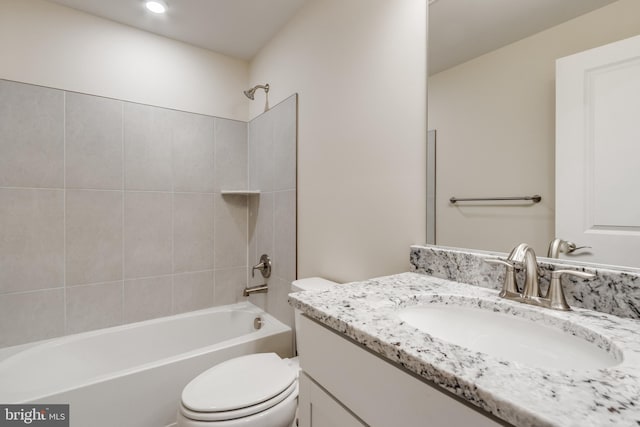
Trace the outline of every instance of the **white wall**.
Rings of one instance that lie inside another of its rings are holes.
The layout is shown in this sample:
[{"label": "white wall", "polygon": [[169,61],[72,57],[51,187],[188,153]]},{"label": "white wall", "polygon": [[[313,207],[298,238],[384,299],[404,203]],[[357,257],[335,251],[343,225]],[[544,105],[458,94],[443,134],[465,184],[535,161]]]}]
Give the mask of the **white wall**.
[{"label": "white wall", "polygon": [[[529,242],[539,254],[546,254],[548,243],[554,236],[555,184],[554,178],[555,102],[555,59],[640,33],[640,2],[636,0],[621,0],[610,5],[430,77],[428,98],[429,108],[429,129],[437,129],[437,244],[505,251],[521,242]],[[447,200],[452,196],[463,197],[510,196],[541,194],[544,200],[538,205],[523,207],[452,205]]]},{"label": "white wall", "polygon": [[0,78],[124,100],[245,121],[248,119],[248,101],[241,95],[248,83],[248,63],[90,15],[52,3],[40,0],[0,0]]},{"label": "white wall", "polygon": [[[271,83],[270,100],[272,105],[295,93],[299,93],[298,167],[298,277],[318,275],[341,281],[347,281],[406,271],[408,266],[409,245],[425,241],[426,48],[427,0],[311,0],[251,62],[250,83]],[[251,116],[257,115],[263,107],[263,95],[259,92],[251,108]]]}]

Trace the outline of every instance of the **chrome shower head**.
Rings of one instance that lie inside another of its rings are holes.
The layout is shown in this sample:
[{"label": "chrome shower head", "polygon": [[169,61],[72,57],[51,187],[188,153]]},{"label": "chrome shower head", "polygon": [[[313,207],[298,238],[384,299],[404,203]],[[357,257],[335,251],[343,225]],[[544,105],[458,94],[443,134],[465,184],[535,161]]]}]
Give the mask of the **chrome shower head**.
[{"label": "chrome shower head", "polygon": [[264,84],[266,85],[257,85],[250,89],[243,91],[246,97],[250,99],[250,100],[254,100],[255,92],[258,89],[264,89],[266,94],[267,93],[269,92],[269,84]]},{"label": "chrome shower head", "polygon": [[247,98],[251,99],[249,100],[254,100],[254,96],[256,88],[251,88],[253,89],[244,90],[243,92]]}]

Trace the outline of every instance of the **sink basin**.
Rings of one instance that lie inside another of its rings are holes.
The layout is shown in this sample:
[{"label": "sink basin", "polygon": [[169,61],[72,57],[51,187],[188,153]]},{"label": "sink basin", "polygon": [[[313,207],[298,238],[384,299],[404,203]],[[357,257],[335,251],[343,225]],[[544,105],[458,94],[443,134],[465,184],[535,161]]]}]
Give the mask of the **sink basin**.
[{"label": "sink basin", "polygon": [[584,370],[611,367],[621,362],[612,354],[592,343],[563,331],[527,319],[490,310],[450,305],[426,304],[402,309],[398,313],[399,318],[406,323],[438,339],[506,360],[532,366],[555,370]]}]

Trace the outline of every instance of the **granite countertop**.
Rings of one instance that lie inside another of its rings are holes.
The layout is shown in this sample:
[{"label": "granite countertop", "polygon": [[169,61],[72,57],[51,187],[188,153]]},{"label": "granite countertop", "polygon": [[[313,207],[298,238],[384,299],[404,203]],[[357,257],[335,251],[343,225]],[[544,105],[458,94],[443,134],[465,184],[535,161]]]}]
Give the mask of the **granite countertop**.
[{"label": "granite countertop", "polygon": [[[328,291],[289,294],[290,303],[310,317],[352,339],[374,352],[515,426],[640,426],[640,321],[583,309],[566,312],[545,309],[500,299],[497,291],[415,273],[405,273],[335,287]],[[544,323],[591,341],[623,362],[610,368],[591,370],[563,370],[530,366],[469,350],[431,336],[401,321],[396,314],[400,308],[432,302],[484,308]]]}]

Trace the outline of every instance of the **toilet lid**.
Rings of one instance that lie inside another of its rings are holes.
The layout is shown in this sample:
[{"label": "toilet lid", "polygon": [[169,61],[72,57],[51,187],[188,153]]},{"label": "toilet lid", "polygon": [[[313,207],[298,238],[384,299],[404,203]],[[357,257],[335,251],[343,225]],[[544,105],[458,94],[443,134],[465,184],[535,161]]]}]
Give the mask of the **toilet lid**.
[{"label": "toilet lid", "polygon": [[219,364],[199,375],[186,386],[182,394],[182,402],[185,407],[192,411],[209,413],[214,412],[231,411],[256,405],[271,399],[287,390],[296,380],[298,372],[274,353],[260,353],[235,358]]},{"label": "toilet lid", "polygon": [[[273,411],[275,406],[276,407],[283,402],[298,398],[298,384],[297,380],[281,393],[273,398],[255,405],[230,411],[214,412],[199,412],[190,410],[182,404],[179,409],[182,415],[190,420],[210,422],[215,421],[229,421],[247,417],[257,414],[261,416],[265,415],[269,411]],[[286,405],[282,408],[286,409]]]}]

